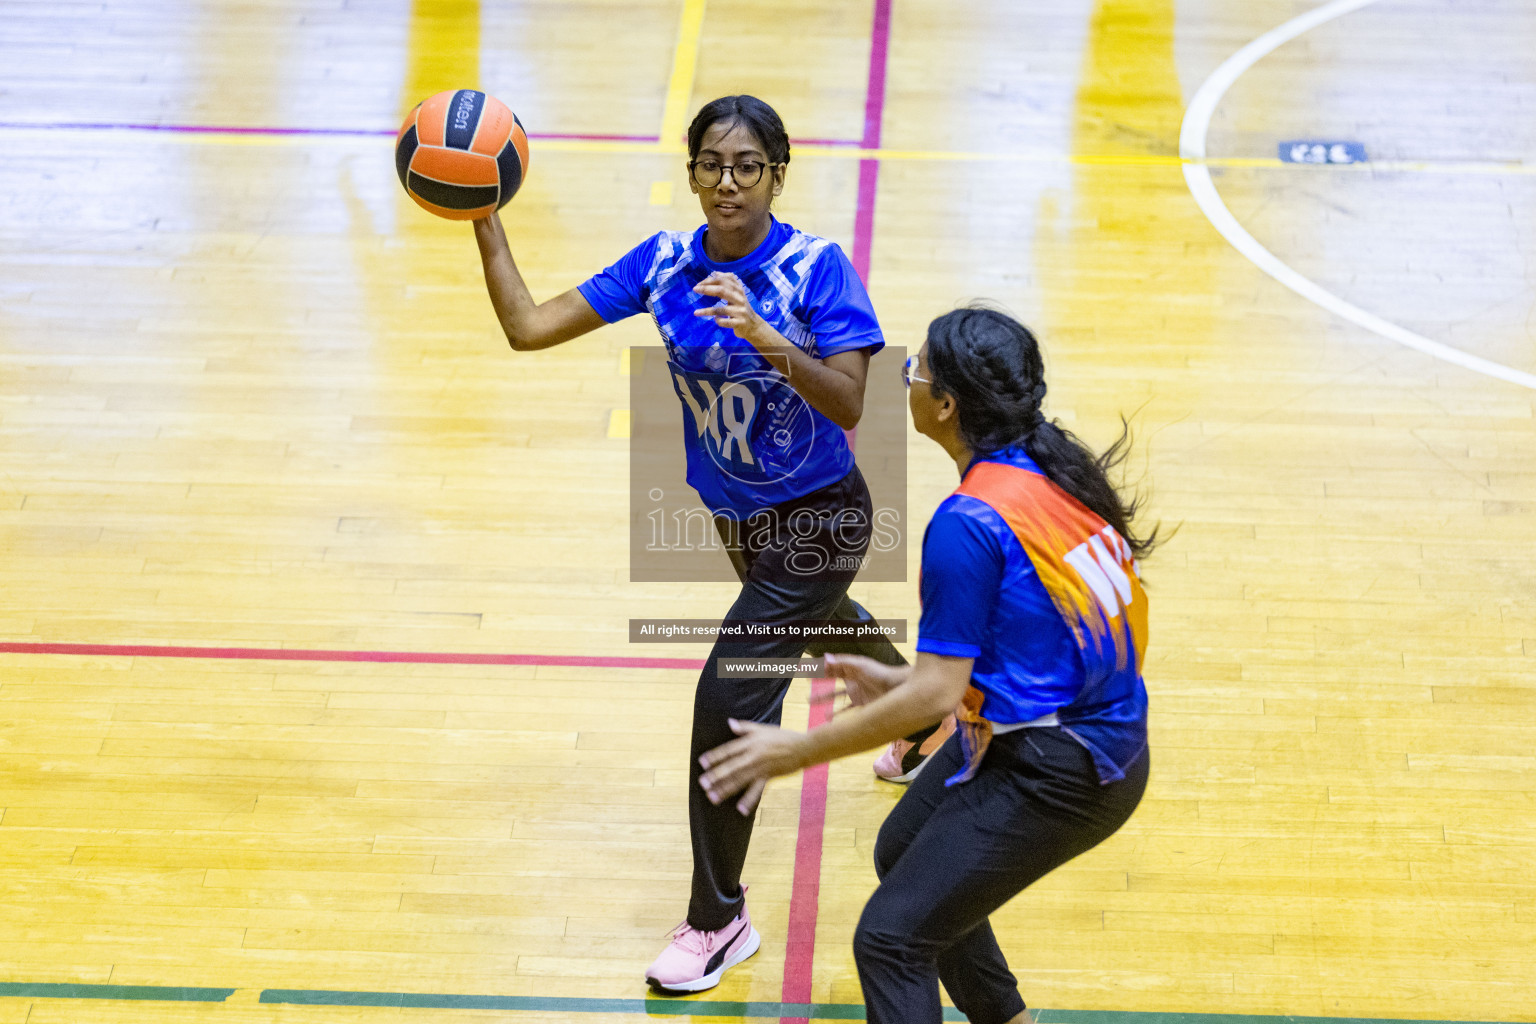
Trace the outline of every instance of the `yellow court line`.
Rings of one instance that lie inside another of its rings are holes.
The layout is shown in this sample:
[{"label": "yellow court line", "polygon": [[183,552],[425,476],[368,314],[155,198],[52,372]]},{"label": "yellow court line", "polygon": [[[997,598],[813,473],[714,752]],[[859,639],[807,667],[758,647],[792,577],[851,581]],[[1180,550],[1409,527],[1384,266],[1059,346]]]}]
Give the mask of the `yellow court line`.
[{"label": "yellow court line", "polygon": [[677,145],[682,138],[688,121],[688,112],[698,60],[701,32],[707,0],[684,0],[659,137],[666,144]]},{"label": "yellow court line", "polygon": [[[1449,174],[1536,175],[1536,164],[1517,162],[1366,161],[1352,164],[1314,164],[1285,162],[1273,157],[1214,157],[1191,159],[1175,155],[1095,154],[1065,154],[1040,151],[1023,153],[907,150],[803,145],[794,147],[796,157],[824,157],[851,160],[878,159],[892,161],[1003,162],[1041,164],[1065,163],[1084,166],[1159,167],[1179,168],[1191,164],[1209,167],[1272,169],[1382,171]],[[674,155],[686,152],[684,146],[655,143],[578,140],[532,140],[533,147],[554,152]]]},{"label": "yellow court line", "polygon": [[[1350,164],[1303,164],[1262,157],[1210,157],[1203,159],[1151,154],[1066,154],[1041,151],[1017,152],[939,151],[800,145],[793,148],[796,157],[928,162],[1007,162],[1023,164],[1062,164],[1114,167],[1180,167],[1188,165],[1222,168],[1238,168],[1319,170],[1438,174],[1536,175],[1536,163],[1512,162],[1376,160]],[[0,134],[33,134],[46,137],[109,136],[178,144],[269,147],[367,144],[371,146],[393,145],[393,139],[385,136],[334,135],[261,135],[229,132],[161,133],[133,129],[6,127]],[[687,153],[683,143],[554,139],[531,139],[531,148],[546,152],[675,156]]]},{"label": "yellow court line", "polygon": [[412,0],[410,14],[405,66],[397,117],[402,118],[412,106],[441,91],[460,88],[480,88],[481,11],[479,0]]}]

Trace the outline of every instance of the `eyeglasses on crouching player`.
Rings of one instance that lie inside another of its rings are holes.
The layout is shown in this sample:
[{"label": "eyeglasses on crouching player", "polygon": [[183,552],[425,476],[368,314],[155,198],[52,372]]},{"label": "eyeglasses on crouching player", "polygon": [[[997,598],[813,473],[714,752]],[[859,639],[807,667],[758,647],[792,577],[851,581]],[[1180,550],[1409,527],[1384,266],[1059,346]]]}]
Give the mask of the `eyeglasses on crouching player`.
[{"label": "eyeglasses on crouching player", "polygon": [[902,368],[902,378],[905,386],[909,391],[913,381],[932,384],[931,380],[916,375],[915,371],[919,368],[920,354],[914,354],[907,357]]}]

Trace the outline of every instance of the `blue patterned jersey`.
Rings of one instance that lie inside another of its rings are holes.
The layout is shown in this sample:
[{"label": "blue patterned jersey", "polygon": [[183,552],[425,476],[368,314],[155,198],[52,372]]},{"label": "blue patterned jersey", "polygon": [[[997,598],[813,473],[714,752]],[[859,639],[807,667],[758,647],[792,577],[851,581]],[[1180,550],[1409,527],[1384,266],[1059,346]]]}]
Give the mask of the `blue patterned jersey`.
[{"label": "blue patterned jersey", "polygon": [[785,375],[746,341],[693,311],[713,307],[718,300],[693,292],[694,286],[716,271],[739,276],[757,313],[791,342],[816,359],[865,347],[876,352],[885,344],[871,303],[849,260],[837,245],[773,219],[767,238],[750,255],[729,263],[711,262],[702,248],[706,226],[690,232],[660,232],[643,242],[610,267],[578,286],[581,293],[604,320],[612,323],[644,311],[651,314],[667,348],[674,387],[682,403],[688,480],[712,512],[744,518],[756,511],[800,497],[841,480],[854,466],[842,429],[813,408],[791,388]]}]

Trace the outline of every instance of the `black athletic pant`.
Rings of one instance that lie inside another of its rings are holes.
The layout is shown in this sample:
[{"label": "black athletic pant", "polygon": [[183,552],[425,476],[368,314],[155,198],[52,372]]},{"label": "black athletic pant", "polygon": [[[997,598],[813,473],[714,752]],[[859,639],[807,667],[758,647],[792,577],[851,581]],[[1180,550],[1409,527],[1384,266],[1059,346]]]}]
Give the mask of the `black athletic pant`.
[{"label": "black athletic pant", "polygon": [[1101,785],[1089,753],[1059,727],[1024,728],[994,737],[975,778],[949,789],[943,783],[962,767],[958,736],[951,736],[885,820],[876,843],[875,864],[881,881],[864,910],[854,938],[854,953],[870,1024],[937,1024],[942,1020],[939,981],[972,1024],[1003,1024],[1026,1008],[988,922],[989,915],[1037,879],[1103,841],[1128,819],[1145,790],[1149,759],[1144,750],[1119,782]]},{"label": "black athletic pant", "polygon": [[[856,467],[844,480],[767,511],[773,514],[739,524],[716,521],[743,585],[726,621],[873,621],[867,611],[846,596],[858,559],[867,551],[871,530],[871,503],[866,484]],[[735,738],[727,719],[778,724],[791,678],[723,678],[717,671],[718,658],[797,658],[806,653],[860,653],[892,666],[906,662],[888,640],[807,644],[803,641],[764,639],[721,639],[712,649],[697,686],[690,757],[689,814],[694,865],[688,923],[699,930],[717,930],[728,925],[744,905],[740,877],[756,817],[739,814],[733,799],[713,806],[698,784],[700,754]],[[859,514],[838,521],[839,512]]]}]

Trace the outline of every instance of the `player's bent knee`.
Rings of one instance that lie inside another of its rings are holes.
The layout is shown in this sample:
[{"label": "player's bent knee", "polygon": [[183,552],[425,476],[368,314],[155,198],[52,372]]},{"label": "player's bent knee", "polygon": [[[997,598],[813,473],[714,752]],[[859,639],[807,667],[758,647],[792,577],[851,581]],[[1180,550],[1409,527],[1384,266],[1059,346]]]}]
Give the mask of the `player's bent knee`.
[{"label": "player's bent knee", "polygon": [[896,815],[890,815],[878,831],[873,859],[878,878],[882,880],[895,866],[909,845],[912,837],[909,831],[896,823]]}]

